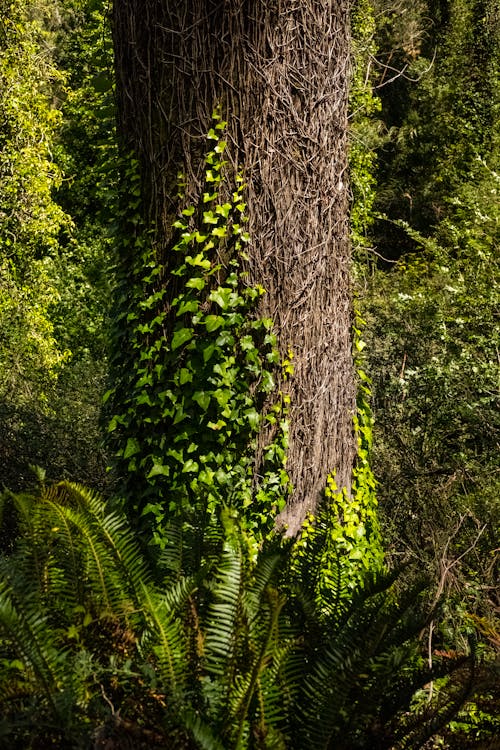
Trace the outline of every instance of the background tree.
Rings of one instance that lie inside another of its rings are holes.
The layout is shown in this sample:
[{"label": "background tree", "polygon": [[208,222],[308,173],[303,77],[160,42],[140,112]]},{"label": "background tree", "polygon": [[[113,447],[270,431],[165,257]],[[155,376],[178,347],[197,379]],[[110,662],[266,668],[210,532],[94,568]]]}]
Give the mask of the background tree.
[{"label": "background tree", "polygon": [[[26,485],[32,477],[29,465],[49,466],[52,475],[70,475],[102,489],[105,482],[105,459],[100,448],[99,407],[106,368],[106,310],[110,294],[106,271],[109,240],[104,238],[103,217],[97,214],[105,192],[101,166],[113,142],[112,111],[104,112],[104,95],[93,83],[106,52],[102,45],[102,10],[93,2],[58,3],[33,0],[27,3],[4,3],[1,8],[0,59],[1,96],[0,109],[0,317],[3,334],[0,346],[0,482],[16,489]],[[107,204],[113,202],[108,189]]]}]

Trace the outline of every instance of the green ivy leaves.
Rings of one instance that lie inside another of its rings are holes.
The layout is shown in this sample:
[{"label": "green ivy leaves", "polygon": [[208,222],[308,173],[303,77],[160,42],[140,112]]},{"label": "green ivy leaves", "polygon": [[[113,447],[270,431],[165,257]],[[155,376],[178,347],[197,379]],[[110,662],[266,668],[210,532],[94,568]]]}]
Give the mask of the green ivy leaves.
[{"label": "green ivy leaves", "polygon": [[[128,307],[126,315],[130,373],[124,375],[124,386],[111,400],[121,404],[121,412],[113,416],[108,427],[115,450],[115,468],[123,478],[130,504],[147,518],[154,517],[156,541],[161,545],[163,525],[174,515],[192,519],[207,514],[214,517],[222,506],[234,508],[255,550],[265,534],[273,529],[275,513],[284,505],[290,482],[285,468],[287,436],[284,399],[267,413],[262,408],[276,385],[275,371],[281,363],[271,320],[257,317],[255,308],[265,291],[261,286],[250,287],[243,278],[240,262],[247,241],[243,178],[236,177],[234,190],[225,188],[223,155],[227,143],[220,137],[226,126],[217,112],[208,137],[215,145],[206,157],[205,189],[199,204],[183,208],[172,227],[177,231],[172,248],[177,263],[168,273],[155,273],[155,251],[146,231],[139,232],[136,241],[136,265],[131,295],[129,272],[123,297]],[[255,441],[264,424],[275,424],[275,437],[266,448],[261,466],[255,466]],[[170,278],[177,292],[169,295]]]}]

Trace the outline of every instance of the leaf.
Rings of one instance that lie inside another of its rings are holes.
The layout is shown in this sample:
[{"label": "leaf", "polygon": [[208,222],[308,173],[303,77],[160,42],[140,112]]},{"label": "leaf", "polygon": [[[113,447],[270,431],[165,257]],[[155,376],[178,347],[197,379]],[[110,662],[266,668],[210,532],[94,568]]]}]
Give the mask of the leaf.
[{"label": "leaf", "polygon": [[195,402],[205,411],[207,410],[210,403],[210,394],[204,391],[197,391],[192,397]]},{"label": "leaf", "polygon": [[213,354],[216,349],[216,345],[214,344],[209,344],[203,348],[203,357],[204,363],[207,363],[211,358]]},{"label": "leaf", "polygon": [[158,461],[155,461],[152,468],[147,477],[148,480],[152,477],[163,476],[167,477],[170,473],[170,467],[166,466]]},{"label": "leaf", "polygon": [[104,404],[107,402],[111,395],[113,395],[115,391],[114,392],[114,387],[106,392],[102,398],[102,403]]},{"label": "leaf", "polygon": [[136,438],[128,438],[127,442],[123,456],[126,459],[140,452],[140,447],[138,442]]},{"label": "leaf", "polygon": [[206,285],[206,281],[200,277],[193,277],[188,279],[185,285],[187,288],[191,288],[199,290],[203,290]]},{"label": "leaf", "polygon": [[224,225],[223,227],[216,227],[212,230],[211,234],[218,237],[222,238],[226,236],[227,234],[227,229]]},{"label": "leaf", "polygon": [[206,270],[210,269],[211,265],[210,261],[205,257],[203,252],[199,252],[196,256],[187,256],[186,261],[189,265],[202,268]]},{"label": "leaf", "polygon": [[189,369],[185,368],[181,368],[179,372],[179,381],[180,385],[183,385],[189,382],[192,382],[193,378],[193,374]]},{"label": "leaf", "polygon": [[177,311],[176,316],[182,315],[188,312],[197,312],[199,308],[199,303],[195,300],[187,300],[181,302]]},{"label": "leaf", "polygon": [[203,212],[203,221],[204,223],[213,224],[217,224],[218,222],[218,218],[214,212],[212,211],[205,211],[207,212]]},{"label": "leaf", "polygon": [[174,351],[187,342],[193,338],[194,332],[192,328],[180,328],[174,332],[171,343],[171,347],[172,351]]},{"label": "leaf", "polygon": [[245,415],[249,422],[253,430],[257,430],[260,424],[261,420],[260,414],[254,409],[250,409],[245,412]]},{"label": "leaf", "polygon": [[205,320],[205,325],[208,332],[211,332],[219,328],[224,325],[224,319],[222,316],[212,315],[208,315]]},{"label": "leaf", "polygon": [[226,203],[222,205],[217,205],[215,209],[216,213],[217,214],[222,216],[227,219],[229,215],[231,209],[231,205],[230,203]]},{"label": "leaf", "polygon": [[220,287],[212,292],[211,292],[210,296],[210,300],[218,304],[222,309],[226,309],[229,304],[230,295],[233,293],[231,288],[225,287]]}]

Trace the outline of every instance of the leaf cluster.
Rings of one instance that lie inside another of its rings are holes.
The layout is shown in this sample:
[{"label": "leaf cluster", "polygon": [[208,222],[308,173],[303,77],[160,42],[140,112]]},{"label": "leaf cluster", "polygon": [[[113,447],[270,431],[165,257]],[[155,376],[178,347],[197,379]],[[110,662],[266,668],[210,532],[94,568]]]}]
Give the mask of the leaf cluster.
[{"label": "leaf cluster", "polygon": [[[244,181],[239,175],[229,201],[221,199],[224,168],[224,123],[217,112],[207,138],[214,144],[205,159],[205,189],[198,205],[185,207],[174,224],[175,234],[169,270],[159,262],[151,236],[142,228],[140,216],[141,189],[131,161],[127,170],[127,189],[131,198],[123,211],[128,226],[137,219],[134,244],[135,267],[125,269],[118,286],[119,302],[115,325],[115,387],[105,396],[113,410],[108,429],[114,456],[114,469],[121,478],[130,510],[156,525],[157,541],[161,544],[162,524],[175,515],[191,520],[201,514],[207,521],[223,506],[237,508],[257,540],[265,529],[270,532],[276,512],[282,509],[290,483],[285,468],[286,434],[286,399],[261,411],[274,388],[275,374],[280,362],[271,320],[257,317],[256,307],[265,289],[247,284],[242,266],[249,237],[245,227]],[[276,425],[276,436],[265,449],[260,467],[255,465],[255,441],[264,425]]]}]

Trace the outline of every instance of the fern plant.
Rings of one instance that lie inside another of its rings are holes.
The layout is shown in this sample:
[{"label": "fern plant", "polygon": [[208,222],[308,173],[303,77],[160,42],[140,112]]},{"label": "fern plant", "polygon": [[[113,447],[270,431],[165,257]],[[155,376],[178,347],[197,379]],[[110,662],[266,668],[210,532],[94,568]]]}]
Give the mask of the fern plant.
[{"label": "fern plant", "polygon": [[172,747],[247,747],[251,737],[260,735],[269,739],[258,747],[286,747],[279,726],[286,725],[274,679],[290,646],[283,644],[279,620],[284,600],[273,583],[280,555],[264,556],[255,569],[249,570],[232,518],[224,516],[218,540],[196,575],[188,579],[183,573],[184,564],[192,570],[191,555],[186,562],[180,542],[184,533],[179,524],[170,524],[166,547],[154,568],[148,563],[123,516],[107,510],[103,499],[79,486],[62,483],[35,496],[6,494],[3,498],[3,516],[16,519],[8,534],[16,536],[15,545],[6,538],[0,565],[0,707],[4,717],[2,729],[10,747],[30,747],[31,737],[50,745],[75,747],[127,735],[137,746],[169,743]]},{"label": "fern plant", "polygon": [[[17,543],[13,552],[3,555],[0,564],[0,656],[1,660],[0,691],[5,730],[13,741],[25,742],[34,730],[54,742],[73,741],[97,731],[108,723],[119,724],[125,716],[133,724],[143,725],[137,719],[144,708],[153,718],[161,712],[159,736],[163,736],[163,716],[181,707],[188,682],[189,644],[182,621],[187,602],[195,587],[194,582],[183,579],[168,582],[160,587],[121,515],[107,512],[103,500],[79,486],[64,483],[45,490],[38,497],[9,495],[3,499],[17,515]],[[163,695],[168,696],[170,711],[164,712]],[[161,684],[161,696],[152,689],[155,684]]]},{"label": "fern plant", "polygon": [[[291,542],[260,551],[256,565],[249,565],[240,527],[228,509],[221,513],[219,527],[211,524],[210,552],[190,577],[183,570],[193,570],[192,549],[186,553],[182,545],[190,538],[180,522],[172,522],[166,531],[167,545],[154,564],[146,558],[122,514],[109,509],[101,498],[79,486],[63,483],[34,495],[4,495],[0,516],[5,520],[0,567],[0,741],[10,748],[69,747],[170,747],[180,750],[297,750],[419,748],[453,714],[470,683],[470,657],[445,660],[429,669],[423,660],[418,635],[433,612],[426,604],[426,582],[416,579],[411,586],[395,574],[380,574],[345,597],[341,561],[330,560],[330,588],[317,597],[318,559],[313,546],[297,567]],[[430,703],[421,712],[410,711],[415,693],[432,679],[452,673],[450,690],[441,689],[442,702]]]}]

